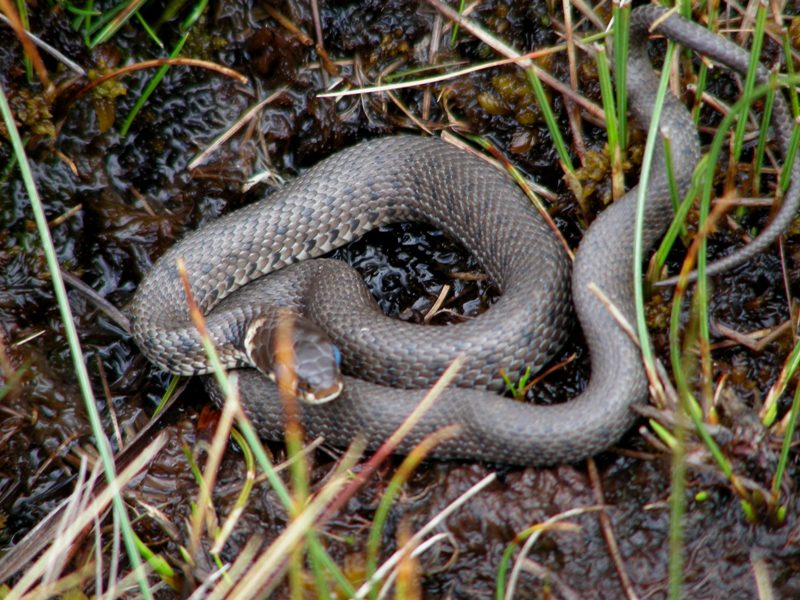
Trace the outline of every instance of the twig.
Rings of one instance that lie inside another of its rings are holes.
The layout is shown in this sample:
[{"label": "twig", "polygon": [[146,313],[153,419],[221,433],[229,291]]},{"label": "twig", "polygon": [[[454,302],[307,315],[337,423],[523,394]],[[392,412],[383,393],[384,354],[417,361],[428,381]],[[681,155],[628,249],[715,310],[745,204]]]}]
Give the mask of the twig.
[{"label": "twig", "polygon": [[546,567],[540,563],[528,558],[520,560],[521,569],[548,583],[550,587],[555,588],[559,593],[552,597],[562,598],[565,600],[581,600],[581,595],[573,589],[553,570]]},{"label": "twig", "polygon": [[[443,25],[443,19],[441,15],[437,13],[434,17],[433,23],[431,27],[431,35],[428,52],[428,63],[435,66],[439,46],[441,42]],[[422,109],[421,111],[423,120],[428,121],[430,114],[430,110],[432,99],[432,92],[430,87],[426,86],[423,93]]]},{"label": "twig", "polygon": [[126,332],[130,334],[131,328],[130,321],[127,316],[115,306],[97,293],[97,291],[76,276],[65,270],[61,269],[61,275],[65,282],[80,292],[93,304]]},{"label": "twig", "polygon": [[[421,543],[412,550],[408,556],[414,558],[419,556],[427,550],[444,539],[450,539],[452,543],[452,534],[442,532],[434,535],[430,538]],[[398,569],[394,569],[387,578],[378,595],[378,600],[381,600],[387,596],[393,584],[397,577]]]},{"label": "twig", "polygon": [[789,319],[770,330],[760,330],[749,333],[742,333],[735,330],[720,322],[713,322],[714,329],[720,334],[730,339],[728,341],[713,345],[713,349],[741,345],[755,352],[761,352],[768,345],[784,334],[789,331],[793,331],[793,319]]},{"label": "twig", "polygon": [[26,56],[30,59],[41,83],[48,95],[53,88],[49,76],[31,35],[25,29],[21,21],[18,13],[10,0],[0,0],[0,13],[5,13],[5,17],[4,21],[11,27],[22,45]]},{"label": "twig", "polygon": [[100,355],[96,355],[96,362],[107,407],[111,420],[118,446],[121,450],[124,446],[124,442],[121,433],[116,413],[114,409],[111,392],[106,373]]},{"label": "twig", "polygon": [[402,548],[398,549],[390,558],[385,561],[372,577],[361,586],[354,597],[356,600],[366,597],[374,584],[388,574],[401,559],[406,555],[410,548],[417,547],[426,535],[466,502],[496,479],[496,473],[491,473],[466,491],[415,533]]},{"label": "twig", "polygon": [[47,565],[60,553],[62,548],[75,540],[83,529],[92,523],[96,515],[102,513],[112,500],[113,496],[119,493],[119,489],[125,486],[131,478],[147,465],[164,446],[167,441],[167,435],[162,431],[144,451],[116,476],[113,484],[105,487],[80,514],[76,516],[58,539],[54,539],[48,550],[39,556],[37,560],[30,564],[15,586],[6,597],[11,598],[18,598],[33,585],[34,581],[42,574]]},{"label": "twig", "polygon": [[617,307],[599,287],[594,282],[590,282],[587,286],[589,290],[604,306],[610,314],[617,322],[620,327],[633,342],[640,347],[639,339],[633,326]]},{"label": "twig", "polygon": [[516,586],[522,569],[524,560],[530,552],[533,546],[544,532],[555,529],[578,530],[581,526],[571,523],[561,523],[561,521],[590,512],[601,510],[601,506],[586,507],[571,509],[553,516],[529,528],[530,535],[520,549],[519,557],[512,569],[505,592],[504,599],[509,600],[515,597]]},{"label": "twig", "polygon": [[177,65],[197,67],[213,71],[225,76],[235,79],[244,84],[248,83],[248,79],[243,75],[234,70],[209,61],[187,58],[160,58],[141,62],[126,66],[104,75],[92,81],[77,92],[75,98],[79,98],[106,81],[129,73],[167,65],[173,66]]},{"label": "twig", "polygon": [[[30,32],[25,31],[27,35],[34,44],[58,60],[64,63],[69,68],[83,77],[87,76],[86,71],[79,65],[67,57],[57,49]],[[0,13],[0,20],[13,28],[11,21],[4,15]]]},{"label": "twig", "polygon": [[259,113],[264,106],[270,103],[285,92],[286,88],[282,87],[271,94],[266,98],[260,101],[245,112],[240,118],[221,134],[204,150],[192,159],[187,168],[193,170],[203,163],[214,151],[223,144]]},{"label": "twig", "polygon": [[633,588],[631,581],[628,575],[607,513],[605,509],[605,500],[601,482],[595,461],[591,458],[587,460],[588,472],[597,504],[603,507],[598,513],[598,517],[603,535],[622,586],[629,600],[638,600],[638,596]]},{"label": "twig", "polygon": [[[572,9],[570,0],[562,0],[562,5],[564,16],[564,34],[566,41],[570,80],[570,84],[573,90],[577,93],[579,84],[578,83],[576,52],[572,19]],[[565,98],[565,103],[573,136],[573,140],[577,154],[581,157],[585,154],[586,148],[582,132],[580,116],[580,112],[574,102],[571,98]]]},{"label": "twig", "polygon": [[539,79],[555,90],[579,104],[598,119],[604,120],[604,114],[602,109],[558,80],[550,74],[537,66],[530,59],[530,55],[522,55],[516,50],[487,32],[473,21],[464,17],[450,7],[439,0],[427,0],[435,9],[499,53],[504,56],[512,58],[524,67],[533,69]]},{"label": "twig", "polygon": [[435,302],[423,317],[423,322],[429,323],[432,318],[436,316],[444,303],[451,289],[450,284],[444,284]]},{"label": "twig", "polygon": [[[311,7],[316,39],[316,47],[320,60],[322,66],[325,67],[326,65],[327,54],[324,48],[324,41],[320,16],[318,4],[318,0],[310,0]],[[321,68],[320,72],[322,79],[323,87],[327,89],[328,83],[328,74],[325,68]]]}]

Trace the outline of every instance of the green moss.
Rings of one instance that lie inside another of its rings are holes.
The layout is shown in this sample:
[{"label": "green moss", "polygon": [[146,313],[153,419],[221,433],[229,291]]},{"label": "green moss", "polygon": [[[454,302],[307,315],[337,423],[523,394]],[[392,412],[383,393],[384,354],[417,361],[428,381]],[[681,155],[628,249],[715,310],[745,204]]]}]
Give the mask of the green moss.
[{"label": "green moss", "polygon": [[[10,100],[11,108],[18,126],[27,129],[35,135],[42,135],[51,137],[55,136],[55,128],[52,121],[52,114],[48,103],[42,95],[34,94],[29,88],[21,88]],[[7,138],[7,132],[4,126],[0,123],[0,133]]]},{"label": "green moss", "polygon": [[796,16],[791,20],[788,31],[792,47],[796,50],[800,50],[800,16]]},{"label": "green moss", "polygon": [[213,60],[216,52],[220,50],[225,49],[228,45],[228,41],[224,38],[213,33],[206,28],[206,19],[203,16],[191,30],[186,42],[181,52],[182,55],[203,60]]},{"label": "green moss", "polygon": [[489,114],[493,116],[513,116],[520,125],[531,127],[540,121],[541,113],[535,100],[535,96],[527,81],[521,73],[501,73],[491,77],[492,89],[478,93],[476,98],[480,106]]},{"label": "green moss", "polygon": [[505,114],[509,111],[500,97],[492,91],[478,93],[476,99],[479,105],[489,114],[493,116],[500,116]]},{"label": "green moss", "polygon": [[671,298],[665,295],[665,291],[654,294],[650,300],[645,306],[645,316],[648,328],[653,332],[666,332],[669,326],[671,315]]},{"label": "green moss", "polygon": [[[112,78],[105,81],[92,90],[92,101],[98,120],[98,127],[101,133],[107,131],[113,126],[116,116],[116,98],[127,93],[127,89],[121,81],[117,78]],[[114,70],[102,63],[99,67],[88,71],[88,79],[92,81]]]},{"label": "green moss", "polygon": [[610,200],[610,187],[608,186],[610,171],[610,163],[607,146],[601,151],[588,151],[582,155],[582,165],[575,171],[575,176],[581,186],[583,198],[584,202],[593,196],[600,190],[604,190],[601,200],[606,205]]}]

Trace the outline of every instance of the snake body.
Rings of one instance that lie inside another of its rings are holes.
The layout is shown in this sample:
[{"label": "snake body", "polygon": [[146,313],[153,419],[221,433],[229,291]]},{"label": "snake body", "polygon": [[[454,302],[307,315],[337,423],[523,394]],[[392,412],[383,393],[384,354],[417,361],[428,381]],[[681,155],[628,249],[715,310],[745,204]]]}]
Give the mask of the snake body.
[{"label": "snake body", "polygon": [[[209,372],[206,357],[186,309],[186,299],[175,266],[176,257],[184,258],[192,288],[226,368],[237,369],[241,398],[248,413],[265,439],[283,439],[284,411],[274,385],[246,364],[241,341],[247,326],[274,302],[308,313],[340,347],[347,374],[342,395],[326,406],[299,405],[303,425],[310,436],[323,436],[333,445],[347,445],[360,434],[373,449],[394,432],[456,355],[466,357],[454,385],[443,393],[397,449],[403,453],[443,426],[457,424],[460,434],[438,445],[432,455],[444,459],[471,459],[520,464],[570,463],[599,452],[618,440],[636,418],[631,406],[646,401],[648,389],[639,350],[597,295],[604,296],[628,322],[634,323],[633,255],[636,190],[632,190],[598,216],[582,240],[572,271],[571,296],[591,356],[591,377],[585,392],[563,404],[543,406],[517,402],[497,394],[500,368],[514,375],[526,367],[540,368],[553,356],[565,338],[570,312],[569,262],[546,224],[510,179],[475,157],[435,139],[399,135],[362,143],[329,157],[267,199],[227,215],[187,237],[161,257],[139,287],[131,306],[134,339],[149,359],[162,368],[182,375]],[[348,268],[329,260],[312,260],[382,224],[410,220],[424,221],[447,232],[472,251],[501,291],[501,297],[487,312],[466,323],[434,330],[385,318]],[[627,81],[631,109],[638,123],[646,127],[651,119],[658,83],[647,56],[648,30],[665,11],[651,5],[632,12]],[[685,194],[700,153],[695,127],[685,107],[668,94],[661,115],[660,132],[669,138],[677,193]],[[654,30],[741,72],[747,69],[747,52],[674,14],[657,23]],[[659,240],[672,215],[662,144],[657,143],[644,214],[644,246],[647,251]],[[796,209],[798,194],[790,190],[782,209],[762,237],[773,237],[783,230]],[[773,118],[777,130],[791,131],[790,113],[782,98],[776,100]],[[789,133],[779,134],[779,143],[785,153]],[[739,262],[761,247],[739,254]]]}]

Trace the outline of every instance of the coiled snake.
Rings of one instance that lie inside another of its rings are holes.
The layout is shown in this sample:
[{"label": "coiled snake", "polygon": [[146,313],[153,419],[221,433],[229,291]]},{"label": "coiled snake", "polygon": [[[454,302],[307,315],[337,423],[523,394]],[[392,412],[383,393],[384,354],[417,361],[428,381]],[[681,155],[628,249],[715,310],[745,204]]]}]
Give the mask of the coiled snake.
[{"label": "coiled snake", "polygon": [[[437,446],[434,456],[524,464],[573,462],[603,450],[618,440],[636,418],[630,407],[647,400],[648,386],[638,350],[589,286],[597,287],[629,322],[633,322],[633,253],[635,189],[604,211],[585,234],[573,265],[571,297],[591,355],[591,377],[585,392],[563,404],[541,407],[498,396],[500,367],[511,373],[543,366],[563,342],[570,312],[569,262],[553,235],[513,182],[483,162],[438,140],[401,135],[362,143],[326,159],[269,198],[228,215],[191,234],[162,256],[137,290],[131,309],[134,339],[150,361],[180,375],[208,372],[205,355],[187,313],[185,296],[174,265],[178,256],[185,260],[193,290],[228,369],[245,367],[241,340],[250,322],[261,314],[260,299],[284,297],[284,305],[302,306],[341,348],[347,374],[342,395],[329,404],[299,406],[308,435],[322,435],[333,445],[346,445],[359,433],[373,448],[395,430],[456,355],[466,356],[457,384],[442,395],[398,449],[405,453],[429,433],[449,424],[460,425],[460,435]],[[379,313],[363,286],[335,261],[309,261],[383,223],[420,219],[446,231],[474,253],[503,295],[487,312],[466,323],[434,330],[391,320]],[[749,58],[746,51],[690,22],[652,6],[632,11],[627,79],[631,110],[640,126],[649,125],[658,83],[647,56],[649,28],[743,74]],[[669,138],[678,193],[685,194],[700,153],[695,127],[686,109],[669,94],[661,115],[660,132]],[[264,437],[281,439],[283,432],[283,409],[273,384],[252,368],[239,372],[240,392],[247,411]],[[657,144],[645,213],[645,249],[653,248],[672,216],[662,144]],[[759,240],[734,259],[741,262],[771,242],[784,229],[798,207],[796,160],[792,185],[781,210]],[[772,119],[782,152],[786,153],[792,126],[791,113],[778,93]],[[762,67],[758,77],[765,82],[769,74]],[[353,290],[354,299],[345,299],[345,290]]]}]

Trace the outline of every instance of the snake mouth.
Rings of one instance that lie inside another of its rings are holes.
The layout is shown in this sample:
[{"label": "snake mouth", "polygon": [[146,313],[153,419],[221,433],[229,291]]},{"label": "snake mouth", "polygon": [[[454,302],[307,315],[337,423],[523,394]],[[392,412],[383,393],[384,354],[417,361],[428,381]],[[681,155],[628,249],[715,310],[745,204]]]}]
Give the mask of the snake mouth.
[{"label": "snake mouth", "polygon": [[298,397],[304,402],[308,404],[317,405],[324,404],[333,400],[339,396],[343,388],[343,382],[340,380],[330,387],[325,389],[314,389],[313,391],[309,389],[302,390],[298,390]]}]

